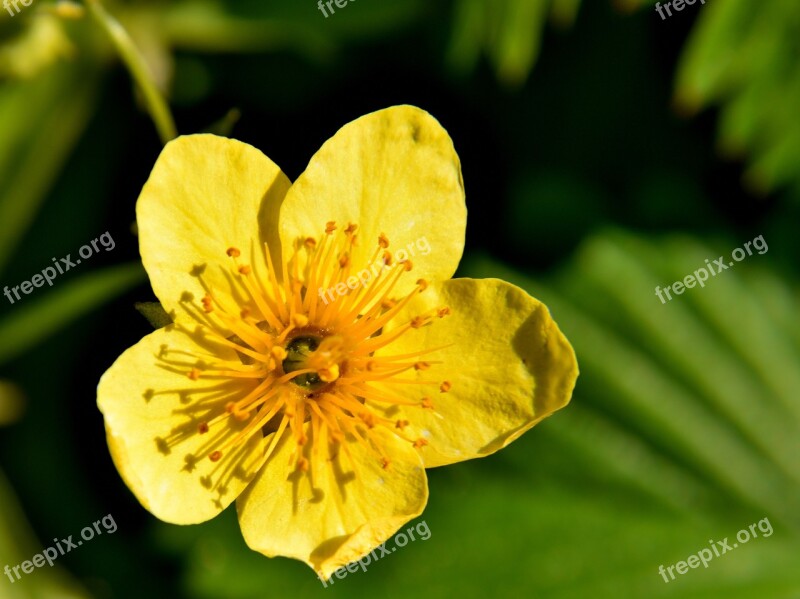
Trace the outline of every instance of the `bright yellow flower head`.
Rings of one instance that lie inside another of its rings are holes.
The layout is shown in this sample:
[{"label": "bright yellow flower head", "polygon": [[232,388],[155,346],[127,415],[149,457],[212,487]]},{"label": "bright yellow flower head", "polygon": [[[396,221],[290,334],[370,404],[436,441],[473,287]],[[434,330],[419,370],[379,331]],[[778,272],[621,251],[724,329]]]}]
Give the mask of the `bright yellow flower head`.
[{"label": "bright yellow flower head", "polygon": [[428,493],[425,469],[492,454],[568,402],[578,373],[574,352],[542,304],[514,286],[499,280],[452,279],[463,250],[466,216],[460,164],[448,134],[428,113],[406,105],[371,113],[345,126],[321,148],[294,185],[266,156],[245,143],[209,135],[184,136],[166,145],[137,203],[141,255],[157,296],[175,323],[152,333],[124,353],[102,377],[97,391],[112,456],[124,480],[144,506],[163,521],[186,524],[209,520],[236,499],[240,524],[248,546],[268,556],[282,555],[306,561],[324,579],[339,567],[366,555],[424,509]]}]

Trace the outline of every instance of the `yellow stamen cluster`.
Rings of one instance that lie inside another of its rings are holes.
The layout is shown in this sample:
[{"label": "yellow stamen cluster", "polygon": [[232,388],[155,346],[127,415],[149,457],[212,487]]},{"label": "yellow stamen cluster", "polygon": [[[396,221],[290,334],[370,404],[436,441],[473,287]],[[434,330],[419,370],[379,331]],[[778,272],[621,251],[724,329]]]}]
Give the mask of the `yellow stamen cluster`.
[{"label": "yellow stamen cluster", "polygon": [[[296,443],[292,459],[297,470],[312,473],[326,447],[329,460],[343,452],[349,458],[346,440],[365,444],[384,469],[392,464],[382,445],[380,431],[387,431],[421,450],[429,443],[424,439],[404,436],[410,420],[386,418],[393,405],[413,408],[435,410],[429,396],[414,402],[392,391],[394,385],[410,384],[437,387],[443,394],[451,389],[450,381],[423,380],[414,375],[428,370],[437,363],[420,359],[440,347],[403,355],[375,355],[410,330],[425,326],[451,313],[447,306],[416,316],[387,332],[386,325],[397,318],[417,293],[425,292],[429,284],[421,278],[405,297],[392,297],[399,280],[414,267],[409,259],[393,265],[387,235],[380,234],[371,263],[382,266],[370,281],[338,298],[326,297],[321,291],[352,281],[354,276],[353,251],[357,241],[357,225],[350,223],[338,234],[336,222],[330,221],[320,239],[300,239],[294,256],[276,272],[267,246],[262,249],[267,269],[265,273],[242,261],[242,250],[233,246],[226,250],[232,264],[230,279],[235,287],[232,297],[239,298],[246,307],[218,297],[197,273],[207,292],[197,306],[190,296],[183,299],[187,309],[203,324],[202,331],[209,340],[236,351],[240,362],[193,362],[186,375],[193,381],[208,381],[207,396],[196,401],[197,434],[209,436],[207,457],[215,462],[253,436],[275,433],[262,459],[267,460],[287,430]],[[220,391],[226,379],[241,382],[235,395]],[[235,435],[222,435],[237,423]]]}]

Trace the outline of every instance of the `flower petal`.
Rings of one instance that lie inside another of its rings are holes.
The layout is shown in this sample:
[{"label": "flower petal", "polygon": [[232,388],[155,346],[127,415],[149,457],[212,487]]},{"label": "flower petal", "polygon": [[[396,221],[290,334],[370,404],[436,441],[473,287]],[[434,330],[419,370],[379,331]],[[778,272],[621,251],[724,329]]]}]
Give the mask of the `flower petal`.
[{"label": "flower petal", "polygon": [[[432,362],[431,369],[415,373],[418,379],[448,381],[452,387],[444,393],[437,388],[427,393],[435,410],[415,407],[391,408],[390,417],[409,420],[408,433],[412,438],[422,437],[430,443],[421,450],[427,468],[488,455],[504,447],[540,421],[568,403],[578,374],[574,351],[551,317],[547,307],[511,283],[495,279],[455,279],[432,285],[418,296],[387,327],[388,332],[418,315],[447,305],[452,313],[442,319],[434,317],[432,325],[410,330],[378,353],[385,356],[412,353],[428,348],[448,346],[421,359]],[[430,387],[384,384],[393,394],[419,401]]]},{"label": "flower petal", "polygon": [[[385,233],[390,242],[389,249],[397,259],[404,253],[412,260],[419,277],[435,280],[449,278],[455,272],[463,251],[466,225],[466,211],[460,163],[449,135],[433,117],[421,109],[410,106],[396,106],[366,115],[344,126],[314,155],[305,171],[291,187],[280,211],[280,230],[284,256],[291,256],[298,238],[318,237],[325,229],[326,221],[335,221],[341,229],[352,223],[358,224],[358,243],[350,259],[357,268],[366,268],[376,248],[379,235]],[[396,290],[401,294],[413,288],[413,281],[401,281]]]},{"label": "flower petal", "polygon": [[[141,256],[155,293],[168,313],[178,307],[185,291],[201,298],[209,288],[221,302],[237,293],[231,289],[230,275],[233,264],[225,251],[232,246],[241,249],[243,263],[252,265],[259,275],[264,275],[263,243],[268,242],[272,251],[279,251],[277,232],[277,213],[291,182],[272,161],[250,145],[234,140],[207,134],[180,137],[167,144],[158,159],[137,203],[137,217]],[[208,287],[204,288],[198,275],[202,270],[202,280]]]},{"label": "flower petal", "polygon": [[122,354],[101,379],[98,388],[98,406],[104,415],[108,442],[114,462],[126,483],[143,505],[160,519],[177,524],[197,523],[210,519],[229,505],[254,477],[263,454],[263,438],[260,433],[234,449],[224,452],[221,460],[213,463],[208,456],[241,430],[243,423],[230,426],[231,417],[212,427],[205,435],[198,434],[200,422],[208,422],[218,413],[224,413],[224,405],[247,394],[249,380],[191,379],[186,374],[199,360],[216,361],[222,356],[234,363],[239,362],[234,351],[213,346],[196,332],[189,332],[172,325],[152,333]]},{"label": "flower petal", "polygon": [[419,455],[409,444],[388,433],[380,433],[382,438],[382,446],[391,459],[390,467],[383,469],[374,454],[363,444],[346,441],[353,462],[342,451],[331,461],[322,453],[318,464],[309,454],[311,450],[307,445],[305,456],[312,460],[311,472],[314,477],[313,488],[307,475],[294,470],[289,462],[296,445],[289,434],[285,434],[272,456],[253,483],[236,501],[240,524],[246,542],[253,549],[271,557],[280,555],[302,560],[313,568],[321,578],[328,579],[337,568],[362,557],[386,540],[401,526],[421,513],[426,504],[428,495],[427,480]]}]

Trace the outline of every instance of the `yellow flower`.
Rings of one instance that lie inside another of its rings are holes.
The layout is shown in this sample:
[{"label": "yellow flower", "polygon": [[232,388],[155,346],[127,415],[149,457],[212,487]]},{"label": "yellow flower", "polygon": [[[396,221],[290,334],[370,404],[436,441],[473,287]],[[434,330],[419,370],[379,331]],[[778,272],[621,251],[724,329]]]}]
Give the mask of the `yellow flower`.
[{"label": "yellow flower", "polygon": [[209,135],[184,136],[166,145],[137,203],[141,255],[156,295],[175,322],[149,335],[124,353],[104,375],[97,390],[111,454],[124,480],[144,506],[164,521],[185,524],[207,521],[235,500],[243,536],[250,547],[268,556],[281,555],[303,560],[325,579],[337,568],[365,555],[424,509],[428,493],[425,469],[490,455],[568,402],[578,373],[574,352],[542,304],[513,285],[497,280],[452,279],[463,250],[466,216],[460,164],[448,134],[428,113],[406,105],[371,113],[345,126],[319,150],[294,185],[265,155],[245,143]]}]

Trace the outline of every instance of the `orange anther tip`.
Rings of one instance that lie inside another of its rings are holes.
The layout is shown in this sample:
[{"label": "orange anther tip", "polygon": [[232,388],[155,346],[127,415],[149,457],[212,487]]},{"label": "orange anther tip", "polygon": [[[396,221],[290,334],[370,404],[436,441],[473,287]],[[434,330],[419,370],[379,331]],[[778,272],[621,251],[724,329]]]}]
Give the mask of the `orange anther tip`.
[{"label": "orange anther tip", "polygon": [[309,237],[305,239],[304,244],[306,248],[312,249],[316,247],[317,243],[315,239],[311,237]]},{"label": "orange anther tip", "polygon": [[425,439],[421,438],[420,438],[415,441],[414,440],[413,446],[418,449],[428,445],[428,443]]},{"label": "orange anther tip", "polygon": [[450,382],[448,381],[444,381],[440,386],[440,392],[445,393],[449,391],[450,390],[452,386]]},{"label": "orange anther tip", "polygon": [[390,464],[390,461],[386,458],[382,458],[381,463],[382,468],[385,470],[387,470]]},{"label": "orange anther tip", "polygon": [[209,431],[209,427],[208,423],[204,422],[203,422],[198,425],[198,430],[199,434],[204,434],[208,432]]},{"label": "orange anther tip", "polygon": [[226,252],[229,257],[238,258],[241,254],[241,253],[239,249],[234,247],[229,247]]},{"label": "orange anther tip", "polygon": [[245,308],[240,311],[240,316],[242,320],[244,320],[248,318],[250,314],[250,310],[246,308]]},{"label": "orange anther tip", "polygon": [[407,420],[397,420],[395,427],[402,430],[407,426],[409,425],[409,421]]},{"label": "orange anther tip", "polygon": [[355,232],[358,227],[358,225],[350,222],[345,230],[346,235],[347,234],[351,234]]},{"label": "orange anther tip", "polygon": [[414,364],[414,369],[419,371],[420,370],[427,370],[430,366],[431,365],[427,362],[422,361]]},{"label": "orange anther tip", "polygon": [[428,282],[424,279],[419,279],[415,282],[420,288],[420,292],[425,290],[428,286]]},{"label": "orange anther tip", "polygon": [[402,262],[403,265],[406,272],[411,271],[413,267],[413,263],[410,259]]},{"label": "orange anther tip", "polygon": [[389,241],[387,237],[384,233],[381,233],[378,238],[378,243],[381,248],[385,249],[389,247]]},{"label": "orange anther tip", "polygon": [[338,261],[341,268],[345,268],[349,263],[349,257],[347,254],[343,254],[339,259]]},{"label": "orange anther tip", "polygon": [[326,223],[326,227],[325,231],[328,235],[329,234],[333,233],[337,228],[335,221],[329,221]]},{"label": "orange anther tip", "polygon": [[432,401],[427,397],[423,397],[421,401],[421,407],[427,409],[433,409],[434,407]]},{"label": "orange anther tip", "polygon": [[387,250],[383,254],[383,261],[386,266],[391,266],[393,262],[393,257],[391,252]]},{"label": "orange anther tip", "polygon": [[427,323],[427,319],[425,317],[421,316],[416,316],[418,317],[413,318],[410,324],[412,328],[420,328],[426,324]]},{"label": "orange anther tip", "polygon": [[194,368],[188,373],[187,374],[188,378],[195,381],[199,379],[200,375],[200,371],[196,368]]},{"label": "orange anther tip", "polygon": [[448,307],[443,307],[437,311],[437,314],[439,318],[443,318],[443,317],[448,315],[451,314],[451,309]]},{"label": "orange anther tip", "polygon": [[246,265],[242,265],[238,267],[238,272],[241,274],[246,275],[250,274],[252,270],[250,266]]},{"label": "orange anther tip", "polygon": [[209,459],[213,462],[216,462],[220,460],[222,456],[222,452],[218,451],[214,451],[209,455]]},{"label": "orange anther tip", "polygon": [[297,462],[297,470],[304,472],[307,472],[309,469],[309,463],[307,459],[305,458],[300,458]]}]

